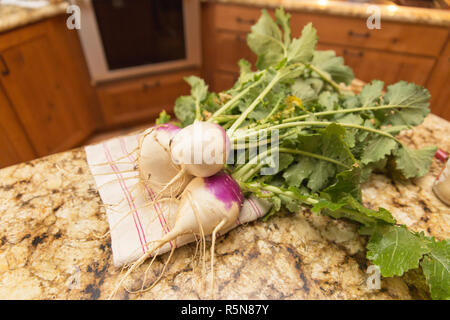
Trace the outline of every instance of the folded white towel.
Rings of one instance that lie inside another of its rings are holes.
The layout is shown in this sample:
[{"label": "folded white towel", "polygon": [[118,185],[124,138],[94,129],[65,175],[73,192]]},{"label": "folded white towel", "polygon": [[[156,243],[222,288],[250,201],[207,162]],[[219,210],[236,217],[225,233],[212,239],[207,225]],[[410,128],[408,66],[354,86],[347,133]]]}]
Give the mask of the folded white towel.
[{"label": "folded white towel", "polygon": [[[170,231],[170,216],[175,209],[171,210],[162,205],[149,205],[155,196],[155,192],[142,186],[136,177],[138,173],[135,169],[133,163],[136,158],[138,135],[129,135],[115,138],[96,145],[86,146],[85,150],[89,167],[93,174],[101,198],[106,207],[106,211],[111,235],[113,258],[114,265],[118,267],[136,260],[149,248],[148,243],[159,239],[166,233]],[[238,220],[234,227],[254,220],[266,214],[272,205],[268,202],[252,196],[245,200]],[[176,242],[177,247],[195,240],[191,237],[180,237]],[[169,251],[174,244],[170,243],[161,248],[156,254],[161,254]],[[104,175],[97,175],[100,173],[108,173]]]}]

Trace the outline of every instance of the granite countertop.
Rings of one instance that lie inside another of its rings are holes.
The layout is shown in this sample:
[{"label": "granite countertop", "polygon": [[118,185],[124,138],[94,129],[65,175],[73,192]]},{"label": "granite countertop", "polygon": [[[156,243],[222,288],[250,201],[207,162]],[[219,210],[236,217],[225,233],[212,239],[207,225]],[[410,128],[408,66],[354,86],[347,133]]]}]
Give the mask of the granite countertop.
[{"label": "granite countertop", "polygon": [[363,18],[369,17],[371,13],[367,13],[368,6],[376,4],[379,7],[382,20],[405,22],[448,27],[450,26],[450,10],[430,9],[413,7],[386,5],[368,2],[360,3],[349,1],[317,0],[225,0],[202,0],[205,2],[214,2],[254,6],[261,7],[277,7],[282,6],[288,10],[297,10],[307,12],[321,13],[335,15]]},{"label": "granite countertop", "polygon": [[[74,150],[23,163],[0,170],[0,299],[105,299],[119,279],[121,269],[113,268],[109,236],[100,238],[108,229],[105,212],[87,164],[84,148]],[[415,275],[411,272],[403,277],[382,279],[380,290],[367,289],[366,282],[368,262],[365,258],[365,238],[357,235],[357,224],[314,215],[307,209],[295,215],[280,215],[266,222],[256,221],[237,228],[218,239],[216,247],[216,299],[407,299],[428,298],[426,291],[414,281]],[[450,238],[450,209],[437,199],[431,191],[431,185],[444,164],[434,159],[431,171],[425,177],[407,182],[391,181],[387,176],[375,174],[364,187],[364,203],[373,208],[382,206],[390,210],[397,219],[413,230],[422,231],[439,239]],[[202,288],[201,268],[193,263],[196,244],[191,244],[176,250],[164,277],[153,289],[144,293],[129,293],[122,289],[116,297],[123,299],[187,299],[207,298],[207,291]],[[433,144],[450,151],[450,123],[434,115],[429,115],[421,126],[402,134],[401,140],[415,147]],[[128,288],[136,290],[148,265],[147,261],[126,283]],[[168,254],[166,254],[157,258],[148,274],[148,280],[156,279]]]},{"label": "granite countertop", "polygon": [[[371,3],[361,3],[327,0],[304,0],[300,1],[292,0],[201,0],[204,2],[215,2],[246,5],[262,7],[277,7],[282,6],[287,9],[309,12],[322,13],[345,16],[365,18],[369,16],[366,9]],[[60,14],[65,13],[69,4],[68,0],[51,0],[50,5],[37,9],[29,9],[16,6],[6,5],[0,4],[0,32],[4,32],[31,23]],[[448,27],[450,26],[450,10],[446,10],[428,9],[399,6],[378,5],[382,19],[393,21],[398,21]]]},{"label": "granite countertop", "polygon": [[[22,26],[48,18],[59,14],[66,13],[66,10],[69,5],[68,1],[62,0],[50,0],[48,5],[38,8],[26,8],[13,5],[5,5],[0,3],[0,32],[3,32]],[[31,2],[34,0],[29,0],[27,1]]]}]

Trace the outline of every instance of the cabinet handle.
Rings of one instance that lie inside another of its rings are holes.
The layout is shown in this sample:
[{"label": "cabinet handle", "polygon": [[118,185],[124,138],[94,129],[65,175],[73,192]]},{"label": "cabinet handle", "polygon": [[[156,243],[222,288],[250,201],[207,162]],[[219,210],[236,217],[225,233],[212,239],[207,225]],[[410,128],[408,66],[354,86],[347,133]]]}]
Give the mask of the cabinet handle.
[{"label": "cabinet handle", "polygon": [[236,41],[239,42],[246,42],[246,39],[241,36],[242,35],[237,34],[236,37]]},{"label": "cabinet handle", "polygon": [[358,33],[351,30],[349,31],[348,32],[348,36],[360,38],[368,38],[370,37],[370,33],[368,32],[362,33]]},{"label": "cabinet handle", "polygon": [[255,19],[245,19],[238,16],[236,19],[236,22],[242,24],[250,24],[252,25],[256,23]]},{"label": "cabinet handle", "polygon": [[9,69],[2,55],[0,53],[0,62],[2,66],[1,74],[4,76],[7,76],[9,73]]},{"label": "cabinet handle", "polygon": [[350,51],[346,49],[344,49],[343,52],[344,55],[360,57],[363,57],[364,53],[361,51]]},{"label": "cabinet handle", "polygon": [[149,84],[149,83],[144,82],[142,86],[143,90],[147,90],[153,88],[159,87],[161,84],[159,80],[158,80],[154,81],[155,82]]}]

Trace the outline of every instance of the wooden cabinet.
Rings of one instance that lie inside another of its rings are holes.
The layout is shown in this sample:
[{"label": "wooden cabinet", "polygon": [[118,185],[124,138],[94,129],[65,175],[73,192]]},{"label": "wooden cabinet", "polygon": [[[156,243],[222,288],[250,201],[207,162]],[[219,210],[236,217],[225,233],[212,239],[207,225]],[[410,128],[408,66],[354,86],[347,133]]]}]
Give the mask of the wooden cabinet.
[{"label": "wooden cabinet", "polygon": [[[382,28],[370,30],[366,27],[366,19],[332,16],[331,15],[289,11],[291,15],[291,27],[293,36],[298,38],[305,24],[312,22],[318,33],[321,42],[339,44],[348,46],[368,48],[421,55],[438,56],[447,38],[448,32],[447,28],[423,25],[406,24],[388,21],[382,21]],[[222,4],[204,4],[213,6],[216,15],[215,29],[248,33],[251,27],[259,19],[261,12],[260,8]],[[274,10],[270,9],[269,13],[274,17]]]},{"label": "wooden cabinet", "polygon": [[446,45],[433,70],[426,85],[426,86],[430,91],[432,97],[431,104],[432,112],[446,119],[450,120],[450,37]]},{"label": "wooden cabinet", "polygon": [[[430,89],[432,96],[432,111],[450,120],[450,113],[448,103],[450,92],[449,80],[450,74],[449,60],[450,50],[447,40],[449,33],[448,28],[386,21],[382,20],[382,29],[367,30],[365,19],[310,13],[288,10],[291,14],[291,24],[293,37],[298,37],[305,24],[311,21],[318,32],[319,39],[318,50],[335,50],[354,71],[357,78],[366,81],[376,79],[383,80],[387,85],[403,80],[426,86]],[[203,75],[214,90],[221,90],[231,87],[239,71],[237,63],[240,58],[244,58],[254,63],[257,57],[251,52],[246,43],[246,37],[252,25],[256,23],[261,14],[261,8],[239,5],[215,3],[203,3],[202,9],[203,19],[203,39],[206,39],[203,46],[204,68]],[[274,9],[269,9],[269,14],[274,15]]]},{"label": "wooden cabinet", "polygon": [[366,25],[366,19],[294,12],[292,14],[291,21],[293,32],[293,36],[299,36],[304,25],[311,21],[317,30],[320,42],[368,49],[375,49],[384,51],[427,56],[438,56],[447,38],[448,32],[447,28],[423,25],[409,24],[381,20],[381,29],[377,29],[369,30]]},{"label": "wooden cabinet", "polygon": [[352,68],[356,74],[357,78],[362,80],[368,82],[374,79],[381,79],[387,84],[391,84],[401,80],[406,80],[424,86],[436,60],[428,57],[405,55],[383,51],[348,47],[335,45],[323,44],[318,44],[318,50],[334,50],[336,54],[343,57],[346,64]]},{"label": "wooden cabinet", "polygon": [[138,122],[149,121],[157,117],[160,112],[164,109],[171,113],[173,109],[176,98],[182,95],[187,95],[190,91],[190,87],[184,80],[185,76],[195,75],[199,76],[199,70],[195,69],[187,69],[187,70],[168,73],[121,81],[108,84],[100,85],[97,89],[99,100],[105,123],[108,126]]},{"label": "wooden cabinet", "polygon": [[14,164],[20,161],[24,161],[32,159],[36,156],[36,154],[20,122],[2,88],[0,88],[0,168]]},{"label": "wooden cabinet", "polygon": [[[76,46],[77,37],[75,31],[69,31],[65,26],[65,18],[57,18],[31,25],[0,35],[0,53],[1,57],[0,66],[0,83],[8,100],[16,115],[28,140],[35,151],[37,156],[41,156],[71,148],[79,144],[93,132],[93,117],[90,111],[93,107],[93,89],[89,87],[89,82],[85,68],[79,69],[82,64],[76,61],[82,59],[81,51]],[[27,159],[27,155],[17,155],[17,162]]]},{"label": "wooden cabinet", "polygon": [[247,33],[236,33],[225,31],[220,30],[215,34],[217,35],[216,40],[220,49],[214,52],[215,56],[216,63],[217,69],[224,71],[235,72],[239,72],[238,60],[245,59],[249,61],[253,64],[256,62],[256,56],[249,48],[247,44]]},{"label": "wooden cabinet", "polygon": [[226,90],[232,87],[237,80],[239,76],[239,73],[217,71],[213,73],[213,77],[211,82],[213,85],[216,91],[221,91]]}]

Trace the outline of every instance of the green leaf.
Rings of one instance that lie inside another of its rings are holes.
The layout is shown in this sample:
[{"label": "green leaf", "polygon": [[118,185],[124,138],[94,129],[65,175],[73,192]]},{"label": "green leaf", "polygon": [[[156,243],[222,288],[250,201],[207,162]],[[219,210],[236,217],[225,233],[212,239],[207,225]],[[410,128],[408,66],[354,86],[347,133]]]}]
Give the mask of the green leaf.
[{"label": "green leaf", "polygon": [[[352,113],[348,113],[350,114],[338,115],[336,117],[336,121],[339,123],[351,124],[362,125],[364,121],[363,120],[360,115]],[[354,148],[356,141],[356,136],[361,132],[358,129],[346,128],[346,132],[345,141],[350,148]]]},{"label": "green leaf", "polygon": [[[330,179],[335,176],[336,173],[344,170],[348,167],[352,166],[356,161],[345,141],[346,134],[346,130],[338,124],[331,124],[324,129],[321,129],[318,134],[308,135],[300,135],[297,140],[297,149],[301,150],[332,159],[343,164],[341,165],[337,165],[329,161],[313,158],[311,161],[315,164],[315,168],[311,172],[308,178],[307,186],[314,192],[326,187]],[[298,158],[300,159],[304,156]]]},{"label": "green leaf", "polygon": [[272,19],[266,10],[263,9],[261,17],[256,24],[251,27],[251,31],[247,38],[247,43],[250,48],[258,57],[256,65],[257,65],[258,69],[264,69],[277,64],[285,57],[285,47],[282,41],[282,36],[281,31],[276,23]]},{"label": "green leaf", "polygon": [[314,192],[319,190],[326,186],[330,178],[334,176],[336,172],[335,165],[328,162],[319,160],[315,160],[316,164],[315,170],[311,174],[308,181],[307,186]]},{"label": "green leaf", "polygon": [[337,181],[332,185],[323,190],[323,193],[325,193],[333,200],[331,201],[337,202],[346,195],[349,194],[353,197],[361,201],[362,197],[361,195],[360,182],[361,169],[355,166],[350,169],[340,172],[336,177]]},{"label": "green leaf", "polygon": [[301,183],[306,179],[312,174],[316,167],[316,162],[314,159],[306,157],[300,157],[297,162],[292,165],[286,170],[283,173],[283,177],[286,181],[286,183],[290,186],[296,187],[300,187]]},{"label": "green leaf", "polygon": [[373,134],[364,149],[361,159],[361,164],[368,164],[372,162],[376,162],[384,158],[388,155],[395,149],[397,145],[396,141],[387,137],[382,136]]},{"label": "green leaf", "polygon": [[343,218],[358,222],[368,227],[371,227],[375,225],[379,222],[388,223],[392,223],[396,221],[386,209],[380,207],[377,211],[367,208],[357,200],[348,194],[342,193],[340,198],[336,202],[329,199],[327,193],[323,192],[319,201],[319,202],[314,205],[312,211],[317,212],[323,211],[328,215],[336,219],[341,219]]},{"label": "green leaf", "polygon": [[381,170],[385,168],[387,164],[388,160],[388,158],[384,158],[376,162],[372,162],[364,166],[363,166],[361,174],[361,181],[359,182],[363,183],[368,181],[371,175],[372,171],[377,170]]},{"label": "green leaf", "polygon": [[344,83],[348,85],[350,84],[354,77],[352,69],[344,64],[344,59],[341,57],[336,57],[335,52],[331,50],[324,51],[314,51],[313,58],[311,63],[312,65],[330,75],[333,80],[338,83]]},{"label": "green leaf", "polygon": [[253,80],[256,73],[251,71],[251,66],[250,62],[244,59],[240,59],[238,63],[240,70],[239,83],[242,85],[248,82],[249,81]]},{"label": "green leaf", "polygon": [[384,87],[384,81],[374,80],[369,84],[366,84],[361,91],[359,96],[361,103],[363,107],[372,106],[376,104],[379,100],[379,99],[382,95],[382,91]]},{"label": "green leaf", "polygon": [[292,63],[296,63],[298,62],[303,63],[307,63],[311,61],[313,57],[315,47],[318,39],[316,30],[310,22],[303,28],[301,36],[302,37],[293,39],[288,48],[287,53],[288,62]]},{"label": "green leaf", "polygon": [[168,123],[170,121],[171,117],[169,114],[168,115],[164,109],[162,112],[161,111],[157,120],[156,118],[156,123],[157,125],[162,124]]},{"label": "green leaf", "polygon": [[291,40],[291,36],[290,19],[291,15],[289,13],[285,13],[284,9],[282,7],[277,9],[276,9],[275,13],[276,21],[282,28],[283,30],[283,34],[284,44],[287,48],[289,45]]},{"label": "green leaf", "polygon": [[183,127],[193,123],[195,118],[195,101],[193,97],[191,96],[182,96],[176,99],[175,104],[174,111],[176,116],[182,123]]},{"label": "green leaf", "polygon": [[196,100],[200,102],[204,100],[207,96],[208,92],[208,87],[205,83],[204,80],[196,76],[190,76],[184,78],[187,83],[191,86],[191,96]]},{"label": "green leaf", "polygon": [[335,110],[335,106],[338,104],[339,100],[338,94],[334,92],[327,91],[323,91],[319,96],[319,101],[318,99],[319,104],[323,106],[326,110]]},{"label": "green leaf", "polygon": [[433,158],[437,150],[436,146],[428,146],[421,149],[411,149],[403,144],[401,147],[394,152],[396,164],[396,168],[401,171],[405,178],[421,177],[427,173],[432,163]]},{"label": "green leaf", "polygon": [[279,161],[278,170],[275,174],[282,171],[288,167],[294,161],[294,157],[290,154],[286,153],[280,153],[279,156]]},{"label": "green leaf", "polygon": [[360,100],[359,100],[358,96],[354,95],[347,95],[343,97],[344,101],[342,106],[344,109],[357,108],[361,106]]},{"label": "green leaf", "polygon": [[[383,208],[379,208],[378,210],[374,210],[367,208],[361,203],[362,199],[360,185],[361,173],[361,169],[355,165],[351,169],[340,172],[337,176],[337,181],[332,185],[323,190],[320,194],[322,200],[319,206],[315,206],[315,210],[326,208],[332,211],[330,215],[336,218],[344,217],[368,225],[374,224],[378,221],[382,221],[390,224],[395,223],[395,220],[391,214]],[[348,209],[341,212],[333,212],[341,208]]]},{"label": "green leaf", "polygon": [[405,272],[411,269],[415,269],[419,266],[419,262],[424,254],[429,252],[429,250],[420,237],[412,233],[404,226],[385,226],[378,227],[372,235],[367,246],[367,258],[380,268],[381,275],[386,277],[401,276]]},{"label": "green leaf", "polygon": [[384,96],[384,101],[386,105],[399,106],[397,105],[406,106],[410,106],[414,108],[408,108],[384,111],[384,124],[417,126],[422,123],[424,119],[429,113],[429,103],[430,95],[427,89],[421,86],[406,82],[407,81],[401,81],[397,83],[389,86],[388,85],[387,92]]},{"label": "green leaf", "polygon": [[433,299],[441,299],[450,300],[450,240],[435,241],[433,238],[428,245],[430,253],[426,255],[420,265],[421,265],[425,276],[430,287],[431,295]]},{"label": "green leaf", "polygon": [[[322,142],[321,147],[323,154],[329,157],[339,161],[349,166],[355,164],[356,160],[346,144],[345,141],[346,130],[338,124],[332,123],[325,128],[322,132]],[[342,171],[342,168],[339,170]]]},{"label": "green leaf", "polygon": [[311,83],[306,80],[302,79],[296,79],[291,88],[293,95],[294,95],[299,98],[304,102],[309,100],[313,100],[317,98],[317,94],[316,90],[312,87]]}]

